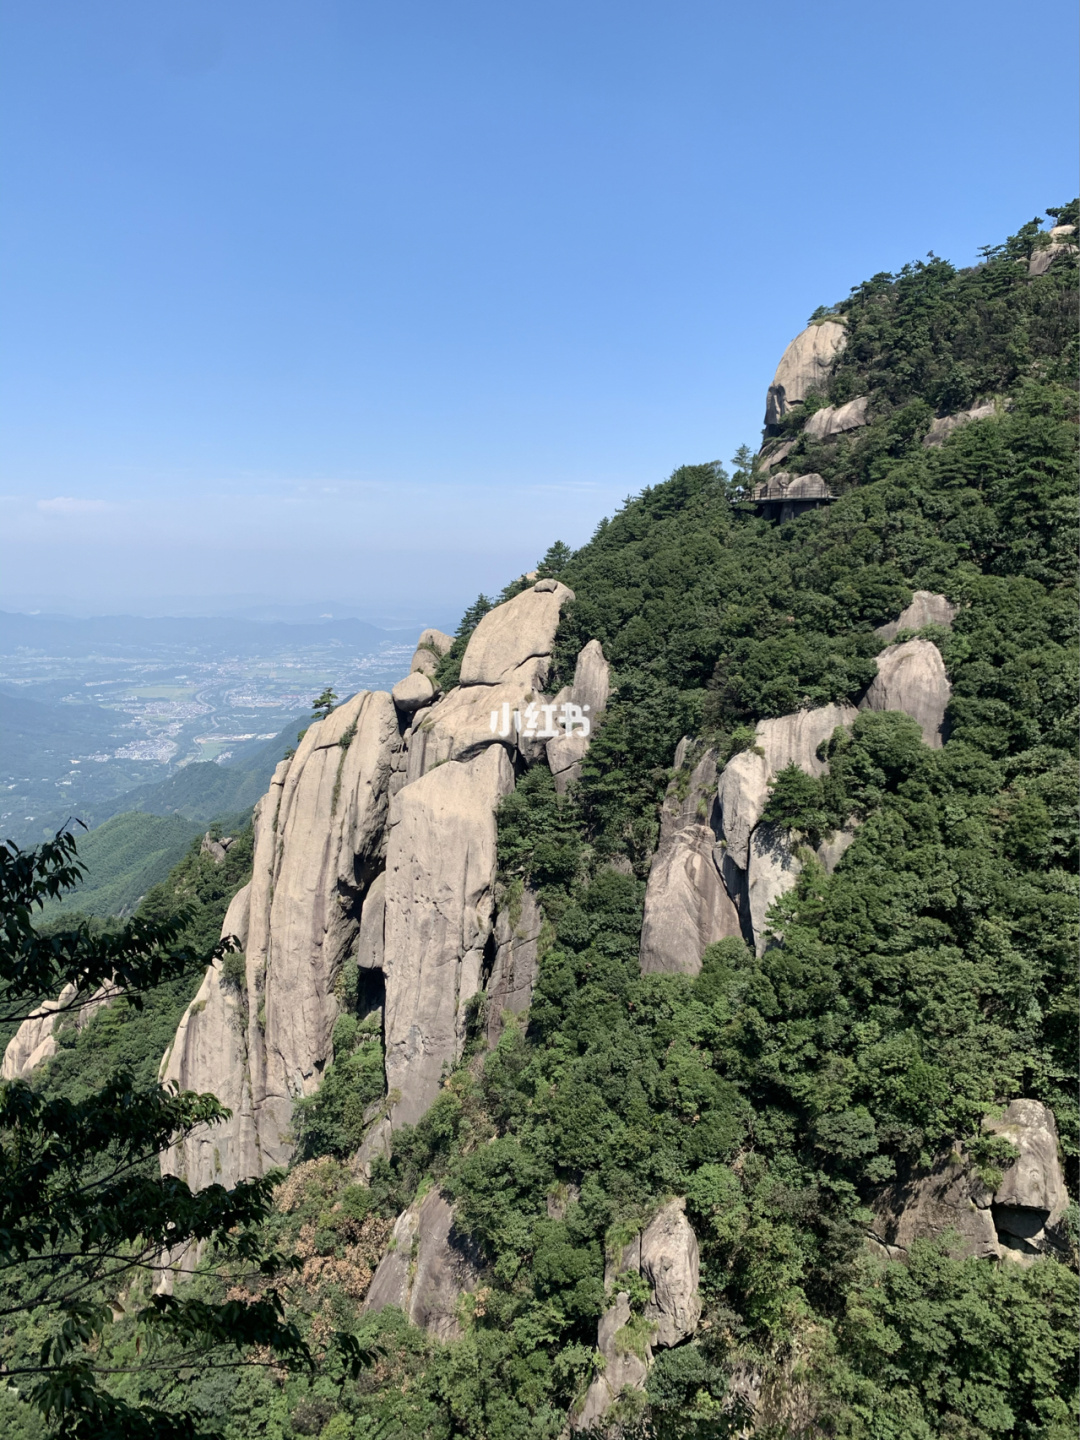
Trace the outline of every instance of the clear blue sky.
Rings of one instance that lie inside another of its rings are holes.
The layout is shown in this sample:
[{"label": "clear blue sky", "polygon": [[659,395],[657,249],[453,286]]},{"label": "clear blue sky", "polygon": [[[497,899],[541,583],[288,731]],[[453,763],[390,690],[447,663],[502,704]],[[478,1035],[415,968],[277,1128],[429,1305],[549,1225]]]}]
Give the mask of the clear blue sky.
[{"label": "clear blue sky", "polygon": [[351,600],[379,615],[452,618],[464,602],[532,564],[555,537],[579,544],[622,499],[686,462],[722,458],[759,437],[765,391],[780,352],[818,304],[838,299],[864,277],[934,251],[959,263],[1076,191],[1076,18],[1073,0],[1048,0],[1032,12],[1001,0],[747,4],[625,0],[383,0],[183,0],[6,0],[2,7],[2,539],[0,601],[142,607],[163,596],[261,595],[279,600]]}]

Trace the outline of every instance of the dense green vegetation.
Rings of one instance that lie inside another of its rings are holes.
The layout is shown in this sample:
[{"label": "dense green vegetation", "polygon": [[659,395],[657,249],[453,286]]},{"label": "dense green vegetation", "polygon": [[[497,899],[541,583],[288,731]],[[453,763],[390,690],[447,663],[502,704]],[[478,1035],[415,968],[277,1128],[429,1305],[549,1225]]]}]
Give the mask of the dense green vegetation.
[{"label": "dense green vegetation", "polygon": [[[332,1068],[298,1115],[299,1156],[263,1233],[299,1264],[288,1314],[311,1342],[341,1327],[382,1354],[357,1382],[256,1368],[234,1377],[193,1376],[185,1399],[233,1440],[388,1436],[556,1439],[592,1371],[597,1319],[605,1307],[604,1259],[672,1195],[683,1196],[700,1243],[704,1321],[693,1341],[659,1357],[649,1376],[646,1412],[627,1419],[628,1434],[724,1436],[739,1428],[739,1388],[756,1375],[772,1398],[762,1433],[882,1440],[1063,1440],[1076,1432],[1077,1207],[1060,1252],[1027,1268],[953,1258],[945,1247],[919,1243],[905,1266],[871,1258],[863,1240],[874,1188],[979,1134],[982,1117],[1017,1094],[1041,1099],[1055,1111],[1073,1199],[1078,1191],[1077,1019],[1076,265],[1065,259],[1029,281],[1025,256],[1041,241],[1030,224],[969,271],[932,259],[864,283],[835,308],[850,336],[824,393],[785,420],[792,469],[820,471],[837,502],[779,527],[758,517],[748,499],[753,459],[689,466],[629,502],[576,554],[556,545],[540,565],[576,590],[559,633],[556,683],[567,681],[582,643],[600,638],[618,684],[577,786],[560,798],[543,766],[527,771],[499,811],[499,867],[507,895],[532,885],[547,917],[532,1009],[486,1057],[475,1044],[419,1126],[396,1135],[394,1155],[359,1186],[346,1166],[378,1088],[380,1050],[369,1002],[347,968]],[[933,630],[953,687],[946,747],[930,751],[907,716],[866,713],[832,743],[827,777],[781,774],[766,816],[800,842],[856,820],[856,838],[832,876],[810,858],[775,916],[784,941],[757,958],[738,940],[710,947],[699,976],[639,975],[638,950],[646,875],[680,737],[729,755],[751,743],[757,719],[860,695],[875,672],[876,626],[895,618],[917,588],[942,591],[961,608],[951,631]],[[443,1347],[390,1311],[365,1318],[359,1300],[395,1215],[434,1181],[456,1200],[458,1222],[487,1262],[483,1289],[467,1303],[465,1338]],[[800,433],[815,405],[869,395],[871,424],[824,446]],[[921,443],[933,417],[993,397],[998,411],[929,450]],[[438,680],[454,684],[469,634],[493,602],[482,595],[465,617]],[[206,1275],[192,1293],[220,1296]]]},{"label": "dense green vegetation", "polygon": [[116,817],[86,834],[79,843],[79,855],[86,872],[84,880],[60,901],[52,902],[42,910],[42,919],[47,920],[60,912],[61,903],[66,911],[99,918],[129,915],[152,887],[164,880],[182,857],[201,826],[178,815],[166,817],[130,811]]}]

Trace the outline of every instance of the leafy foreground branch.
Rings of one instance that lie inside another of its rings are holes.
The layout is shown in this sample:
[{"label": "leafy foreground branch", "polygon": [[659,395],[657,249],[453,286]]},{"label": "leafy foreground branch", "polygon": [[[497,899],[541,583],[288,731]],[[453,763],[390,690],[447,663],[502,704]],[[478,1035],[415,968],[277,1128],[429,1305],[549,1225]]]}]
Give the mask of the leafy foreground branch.
[{"label": "leafy foreground branch", "polygon": [[[266,1248],[262,1234],[277,1176],[192,1193],[183,1180],[158,1173],[157,1155],[171,1142],[230,1115],[214,1096],[138,1084],[121,1070],[82,1100],[46,1096],[20,1080],[0,1085],[0,1365],[10,1388],[60,1436],[169,1440],[212,1434],[183,1404],[162,1408],[193,1370],[258,1366],[313,1370],[316,1361],[273,1286],[214,1304],[196,1295],[153,1294],[171,1260],[196,1249],[213,1272],[231,1281],[289,1271],[290,1262]],[[74,836],[67,830],[33,851],[0,844],[0,974],[6,1019],[32,1014],[41,997],[71,984],[81,997],[100,984],[119,984],[137,1009],[141,992],[170,979],[196,974],[234,948],[226,941],[207,953],[177,945],[189,918],[183,910],[162,921],[136,918],[114,933],[91,935],[85,926],[42,937],[34,927],[35,912],[81,879]],[[371,1359],[352,1337],[334,1335],[319,1360],[321,1369],[356,1375]],[[155,1404],[120,1399],[107,1388],[110,1376],[155,1375]]]}]

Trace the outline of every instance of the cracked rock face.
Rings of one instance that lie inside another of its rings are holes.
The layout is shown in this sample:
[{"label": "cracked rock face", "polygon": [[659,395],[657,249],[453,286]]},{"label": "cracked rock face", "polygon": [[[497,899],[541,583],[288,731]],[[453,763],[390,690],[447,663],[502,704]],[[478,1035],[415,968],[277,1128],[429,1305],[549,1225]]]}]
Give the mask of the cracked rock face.
[{"label": "cracked rock face", "polygon": [[390,1247],[377,1267],[363,1305],[364,1311],[377,1312],[392,1304],[403,1311],[411,1323],[422,1327],[444,1343],[459,1338],[462,1332],[457,1312],[461,1296],[475,1289],[479,1279],[478,1261],[469,1242],[454,1231],[454,1209],[439,1189],[433,1189],[399,1216],[391,1236]]},{"label": "cracked rock face", "polygon": [[892,1259],[904,1259],[916,1239],[936,1239],[948,1232],[954,1232],[953,1253],[962,1256],[1016,1260],[1025,1263],[1060,1244],[1058,1229],[1069,1203],[1058,1152],[1058,1138],[1053,1113],[1040,1102],[1026,1098],[1012,1101],[1000,1118],[989,1117],[983,1121],[984,1131],[1005,1137],[1020,1151],[1018,1157],[1005,1171],[995,1191],[990,1190],[960,1146],[938,1158],[930,1172],[908,1174],[880,1193],[873,1206],[873,1219],[868,1237],[872,1248]]},{"label": "cracked rock face", "polygon": [[718,867],[722,857],[716,855],[719,830],[716,795],[716,756],[710,749],[692,771],[685,796],[680,799],[675,780],[669,787],[662,812],[660,843],[650,869],[646,891],[639,960],[642,973],[700,973],[703,950],[718,940],[742,934],[738,904],[730,897]]},{"label": "cracked rock face", "polygon": [[504,904],[496,917],[494,937],[497,948],[493,968],[487,986],[487,1040],[490,1048],[496,1045],[505,1025],[506,1014],[519,1015],[529,1008],[539,969],[539,942],[543,918],[535,893],[526,886],[516,903]]},{"label": "cracked rock face", "polygon": [[605,1265],[605,1286],[610,1292],[620,1274],[636,1270],[650,1285],[650,1295],[642,1314],[650,1326],[650,1338],[639,1354],[629,1343],[626,1328],[633,1317],[628,1291],[618,1291],[598,1324],[597,1349],[605,1361],[604,1368],[593,1377],[578,1414],[571,1419],[574,1430],[585,1430],[603,1420],[623,1392],[644,1390],[654,1349],[675,1346],[695,1333],[700,1319],[699,1272],[699,1250],[696,1236],[685,1215],[685,1201],[678,1197],[662,1207],[646,1228]]},{"label": "cracked rock face", "polygon": [[444,1069],[458,1060],[465,1044],[466,1005],[482,988],[485,949],[492,933],[496,848],[495,812],[501,798],[513,788],[513,771],[504,748],[494,744],[468,763],[449,761],[402,789],[394,798],[387,843],[384,940],[386,1077],[389,1092],[400,1095],[390,1110],[392,1126],[417,1123],[436,1096]]},{"label": "cracked rock face", "polygon": [[932,748],[941,748],[944,742],[945,714],[951,695],[951,688],[939,649],[929,640],[916,639],[888,648],[877,657],[878,673],[858,707],[880,712],[901,710],[917,721],[922,731],[924,742]]},{"label": "cracked rock face", "polygon": [[[604,656],[600,642],[594,639],[588,642],[578,654],[572,686],[553,697],[558,705],[568,700],[580,707],[593,729],[606,708],[611,690],[610,666]],[[555,780],[556,793],[563,793],[571,783],[580,777],[582,760],[587,752],[590,738],[580,733],[562,734],[546,742],[546,758]]]},{"label": "cracked rock face", "polygon": [[847,339],[845,325],[834,321],[827,321],[808,327],[788,345],[781,359],[768,393],[765,421],[767,426],[778,425],[792,405],[804,401],[811,392],[824,384],[835,356],[844,348]]},{"label": "cracked rock face", "polygon": [[293,1101],[316,1090],[331,1052],[331,1036],[338,1009],[334,983],[359,931],[363,897],[381,868],[392,754],[399,741],[396,714],[389,694],[361,692],[309,729],[292,760],[279,764],[268,793],[256,808],[253,880],[231,903],[222,932],[236,934],[245,948],[246,980],[242,992],[226,984],[219,965],[211,967],[194,1002],[188,1007],[163,1066],[163,1077],[185,1089],[214,1092],[234,1111],[231,1119],[191,1138],[162,1157],[165,1171],[183,1176],[195,1190],[215,1182],[230,1185],[288,1161],[292,1154],[291,1123]]}]

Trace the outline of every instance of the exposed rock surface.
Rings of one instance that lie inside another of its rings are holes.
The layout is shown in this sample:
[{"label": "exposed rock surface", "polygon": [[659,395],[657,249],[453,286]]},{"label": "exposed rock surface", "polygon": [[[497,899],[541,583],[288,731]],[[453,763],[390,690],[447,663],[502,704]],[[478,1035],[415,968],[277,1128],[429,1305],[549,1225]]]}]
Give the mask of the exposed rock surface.
[{"label": "exposed rock surface", "polygon": [[208,830],[204,836],[200,848],[200,852],[211,856],[216,864],[222,864],[235,837],[225,836],[216,840]]},{"label": "exposed rock surface", "polygon": [[767,471],[784,460],[794,447],[797,442],[793,440],[784,442],[762,455],[760,462],[760,468]]},{"label": "exposed rock surface", "polygon": [[929,448],[940,447],[953,432],[972,421],[991,418],[996,414],[996,404],[991,400],[971,409],[935,419],[923,439],[923,445]]},{"label": "exposed rock surface", "polygon": [[749,907],[755,947],[760,955],[766,947],[769,931],[767,923],[768,911],[776,900],[793,888],[803,867],[791,844],[784,834],[775,827],[760,824],[751,835],[747,880]]},{"label": "exposed rock surface", "polygon": [[826,441],[839,434],[863,427],[869,423],[869,397],[863,396],[837,407],[829,406],[817,411],[809,418],[802,433],[808,438],[821,441]]},{"label": "exposed rock surface", "polygon": [[216,1093],[234,1112],[231,1119],[167,1152],[162,1165],[198,1189],[215,1181],[228,1185],[288,1160],[292,1151],[290,1128],[293,1101],[316,1090],[330,1052],[331,1034],[338,1007],[333,985],[357,938],[364,895],[381,867],[393,750],[400,744],[395,710],[389,694],[361,692],[308,730],[291,761],[279,764],[267,795],[256,808],[253,874],[246,901],[235,900],[226,919],[226,933],[235,933],[246,904],[246,989],[242,995],[225,984],[218,966],[211,967],[194,1002],[189,1006],[163,1067],[163,1077],[183,1088]]},{"label": "exposed rock surface", "polygon": [[613,1258],[609,1258],[605,1272],[605,1284],[610,1292],[620,1274],[637,1270],[648,1283],[651,1292],[643,1313],[652,1326],[650,1340],[639,1354],[631,1345],[625,1328],[633,1318],[628,1291],[618,1291],[598,1325],[597,1350],[605,1359],[604,1369],[593,1377],[580,1410],[571,1421],[573,1429],[585,1430],[601,1421],[624,1392],[644,1389],[654,1350],[675,1345],[695,1334],[700,1318],[699,1275],[699,1252],[696,1237],[685,1215],[685,1201],[676,1198],[662,1208],[647,1227]]},{"label": "exposed rock surface", "polygon": [[1029,278],[1045,274],[1057,258],[1067,254],[1076,255],[1077,249],[1075,238],[1076,226],[1054,226],[1049,232],[1050,244],[1035,250],[1030,257],[1027,271]]},{"label": "exposed rock surface", "polygon": [[487,1039],[490,1047],[497,1043],[505,1024],[505,1013],[520,1014],[529,1008],[539,969],[539,944],[543,918],[535,893],[527,887],[509,903],[502,906],[496,917],[494,937],[497,948],[487,990]]},{"label": "exposed rock surface", "polygon": [[418,668],[394,685],[391,694],[397,708],[406,714],[410,714],[431,703],[435,695],[435,689],[430,677]]},{"label": "exposed rock surface", "polygon": [[[584,645],[577,658],[573,682],[568,691],[561,692],[554,698],[560,705],[567,700],[579,707],[592,728],[606,708],[611,688],[610,668],[599,641],[594,639]],[[579,732],[560,734],[546,743],[546,759],[555,779],[556,792],[561,793],[580,776],[581,764],[588,747],[590,737]]]},{"label": "exposed rock surface", "polygon": [[859,708],[877,711],[903,711],[919,723],[926,744],[933,748],[942,748],[944,737],[945,713],[952,692],[940,652],[931,641],[914,639],[901,644],[889,647],[877,657],[878,673],[860,703]]},{"label": "exposed rock surface", "polygon": [[699,1292],[699,1249],[695,1234],[685,1214],[685,1201],[676,1198],[664,1206],[641,1235],[640,1272],[651,1288],[652,1294],[645,1307],[645,1318],[655,1325],[652,1344],[655,1348],[671,1347],[688,1338],[696,1331],[701,1312]]},{"label": "exposed rock surface", "polygon": [[953,1253],[981,1258],[1032,1258],[1058,1244],[1056,1230],[1067,1208],[1068,1199],[1057,1149],[1058,1139],[1053,1114],[1040,1102],[1022,1098],[1011,1102],[1001,1119],[989,1118],[982,1123],[987,1131],[1007,1137],[1020,1151],[1019,1157],[1005,1172],[995,1192],[990,1190],[960,1147],[938,1159],[929,1173],[904,1175],[879,1195],[874,1205],[869,1237],[872,1247],[894,1259],[903,1259],[916,1239],[936,1239],[949,1231],[955,1234]]},{"label": "exposed rock surface", "polygon": [[699,974],[703,952],[713,942],[742,933],[738,908],[729,895],[713,857],[720,831],[716,795],[716,756],[710,749],[692,771],[685,795],[680,798],[677,778],[670,784],[662,812],[660,842],[650,870],[646,892],[640,951],[641,972]]},{"label": "exposed rock surface", "polygon": [[834,321],[825,321],[808,327],[788,345],[781,359],[768,393],[765,421],[767,426],[778,425],[792,405],[804,401],[812,390],[822,386],[827,377],[833,360],[846,344],[846,332],[844,324]]},{"label": "exposed rock surface", "polygon": [[750,836],[768,802],[768,781],[792,763],[816,778],[824,773],[827,763],[817,755],[818,749],[831,738],[836,728],[852,724],[858,712],[851,706],[833,704],[761,721],[755,729],[755,749],[741,752],[730,761],[721,774],[718,789],[721,828],[727,851],[742,871],[748,868]]},{"label": "exposed rock surface", "polygon": [[902,630],[918,630],[930,625],[936,625],[947,629],[951,627],[959,607],[953,604],[942,594],[918,589],[913,594],[912,603],[902,611],[897,620],[876,628],[874,633],[883,640],[890,641]]},{"label": "exposed rock surface", "polygon": [[6,1048],[0,1070],[1,1080],[28,1079],[35,1069],[55,1055],[59,1047],[57,1033],[66,1019],[77,1029],[82,1030],[98,1010],[109,1005],[121,992],[118,987],[110,985],[101,986],[82,1004],[78,1003],[78,991],[74,985],[67,984],[57,999],[44,1001],[32,1015],[22,1022]]},{"label": "exposed rock surface", "polygon": [[466,1240],[455,1233],[453,1207],[437,1187],[401,1214],[395,1223],[389,1248],[374,1273],[363,1308],[374,1313],[394,1304],[413,1322],[443,1342],[459,1339],[461,1328],[457,1313],[460,1296],[475,1289],[480,1274],[475,1253]]},{"label": "exposed rock surface", "polygon": [[529,589],[490,611],[482,618],[470,637],[461,666],[461,686],[492,685],[513,680],[539,693],[546,682],[562,604],[574,598],[573,592],[557,581],[541,580]]},{"label": "exposed rock surface", "polygon": [[421,672],[429,675],[433,675],[439,661],[450,649],[454,638],[434,628],[428,628],[421,633],[410,667],[411,672]]},{"label": "exposed rock surface", "polygon": [[469,763],[450,761],[403,788],[394,798],[389,824],[385,881],[386,1073],[389,1092],[400,1094],[390,1111],[393,1126],[419,1121],[437,1094],[444,1068],[459,1059],[465,1040],[466,1005],[481,989],[485,948],[492,933],[496,827],[494,814],[500,799],[513,788],[513,772],[503,747],[493,744]]}]

